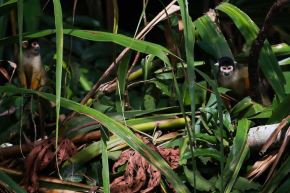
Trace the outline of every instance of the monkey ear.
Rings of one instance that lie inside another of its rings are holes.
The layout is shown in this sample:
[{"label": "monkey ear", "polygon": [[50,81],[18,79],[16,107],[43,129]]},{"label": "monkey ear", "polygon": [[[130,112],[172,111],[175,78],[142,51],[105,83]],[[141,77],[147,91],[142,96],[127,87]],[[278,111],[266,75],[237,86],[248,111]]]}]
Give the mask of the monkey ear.
[{"label": "monkey ear", "polygon": [[219,66],[219,62],[217,62],[213,65],[217,67]]},{"label": "monkey ear", "polygon": [[28,41],[23,41],[22,44],[22,48],[24,48],[24,49],[28,47],[29,43]]},{"label": "monkey ear", "polygon": [[234,61],[234,64],[237,65],[237,63],[238,62]]}]

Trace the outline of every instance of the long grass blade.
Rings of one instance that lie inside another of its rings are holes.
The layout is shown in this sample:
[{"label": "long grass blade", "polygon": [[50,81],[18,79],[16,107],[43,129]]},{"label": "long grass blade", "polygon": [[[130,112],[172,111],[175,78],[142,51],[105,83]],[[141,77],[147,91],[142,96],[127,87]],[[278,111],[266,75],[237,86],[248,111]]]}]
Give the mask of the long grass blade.
[{"label": "long grass blade", "polygon": [[[61,106],[65,108],[69,109],[82,114],[85,114],[96,120],[110,131],[126,142],[130,147],[140,153],[147,161],[158,169],[167,179],[172,185],[177,192],[184,193],[188,193],[190,192],[177,175],[169,166],[165,160],[156,152],[143,143],[132,131],[120,123],[111,118],[104,114],[96,110],[80,104],[68,99],[60,98]],[[9,86],[0,86],[0,93],[6,92],[10,93],[19,94],[36,94],[50,101],[55,101],[57,96],[50,94],[36,91]]]},{"label": "long grass blade", "polygon": [[[53,0],[54,10],[55,19],[56,37],[56,85],[56,95],[55,99],[56,107],[56,150],[58,146],[59,128],[59,120],[60,106],[61,100],[60,102],[61,94],[62,73],[63,53],[63,33],[62,14],[62,10],[61,5],[59,0]],[[56,158],[57,160],[57,155]]]},{"label": "long grass blade", "polygon": [[[261,51],[259,58],[259,65],[265,76],[271,85],[280,100],[285,97],[285,92],[284,87],[285,79],[283,74],[278,64],[278,62],[274,54],[268,41],[265,41],[264,45]],[[254,22],[252,21],[250,17],[238,8],[233,5],[229,3],[221,3],[217,8],[217,10],[221,11],[229,16],[235,24],[242,34],[245,39],[246,44],[249,48],[253,41],[257,36],[258,28]]]},{"label": "long grass blade", "polygon": [[13,8],[17,7],[18,1],[19,0],[10,0],[6,2],[1,4],[0,7],[0,16],[3,15],[7,14],[7,12],[8,12]]},{"label": "long grass blade", "polygon": [[226,184],[225,191],[225,193],[230,193],[237,178],[242,165],[245,158],[249,150],[247,143],[248,131],[251,122],[246,119],[242,119],[238,121],[237,132],[233,142],[233,144],[225,166],[225,169],[224,180]]},{"label": "long grass blade", "polygon": [[[6,184],[13,190],[17,193],[26,193],[26,191],[20,187],[17,183],[7,175],[4,173],[0,172],[0,181],[5,183]],[[0,188],[1,192],[3,192],[1,191],[5,192],[5,190],[1,190]]]},{"label": "long grass blade", "polygon": [[204,16],[198,18],[194,23],[196,27],[198,33],[200,37],[199,46],[211,55],[218,59],[224,56],[229,56],[227,57],[233,58],[233,56],[229,46],[225,38],[214,21],[212,21],[208,15],[204,15]]},{"label": "long grass blade", "polygon": [[102,129],[102,148],[102,171],[103,187],[104,193],[109,193],[110,191],[110,181],[109,174],[108,151],[108,147],[107,143],[108,141],[107,132],[106,133],[107,129]]},{"label": "long grass blade", "polygon": [[[153,55],[156,56],[161,59],[164,63],[169,64],[170,64],[169,60],[167,56],[168,54],[175,55],[172,53],[166,48],[160,45],[153,43],[145,41],[139,40],[134,39],[124,35],[119,34],[115,34],[107,32],[96,31],[86,30],[68,29],[64,29],[63,32],[64,34],[69,35],[83,39],[99,42],[112,42],[120,45],[134,50],[140,52]],[[27,33],[23,34],[23,38],[26,39],[38,38],[50,35],[55,33],[55,30],[51,29],[47,29],[42,31],[34,33]],[[7,37],[0,39],[0,44],[7,44],[16,42],[18,38],[18,36],[13,36],[15,37]]]},{"label": "long grass blade", "polygon": [[[222,110],[223,102],[217,88],[217,84],[212,80],[210,79],[208,75],[197,69],[195,69],[197,73],[201,75],[208,83],[212,88],[216,96],[217,100],[218,116],[218,120],[215,121],[218,122],[219,120],[219,129],[221,134],[220,149],[221,160],[220,162],[221,176],[225,175],[224,174],[224,154],[223,137],[222,132],[223,134],[223,114]],[[224,181],[222,177],[221,182],[220,189],[222,193],[224,190]]]},{"label": "long grass blade", "polygon": [[[184,39],[186,55],[187,70],[188,86],[190,99],[191,111],[191,128],[187,126],[187,132],[189,139],[190,144],[189,144],[191,151],[192,155],[193,173],[193,183],[195,188],[196,186],[196,162],[193,149],[195,146],[196,141],[195,130],[195,86],[194,55],[194,43],[195,45],[194,26],[192,20],[189,14],[188,8],[188,4],[187,0],[178,0],[178,1],[180,8],[182,19],[184,26]],[[194,189],[194,192],[196,192],[196,189]]]}]

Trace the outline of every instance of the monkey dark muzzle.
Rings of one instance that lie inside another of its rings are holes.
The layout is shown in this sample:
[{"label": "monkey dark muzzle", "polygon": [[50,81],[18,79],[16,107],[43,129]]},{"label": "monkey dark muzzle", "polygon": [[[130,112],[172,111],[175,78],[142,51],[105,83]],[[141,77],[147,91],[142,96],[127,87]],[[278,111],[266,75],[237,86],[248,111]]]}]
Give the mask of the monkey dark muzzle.
[{"label": "monkey dark muzzle", "polygon": [[33,54],[36,55],[40,54],[40,47],[35,47],[37,48],[33,48]]},{"label": "monkey dark muzzle", "polygon": [[230,76],[232,74],[229,72],[224,72],[224,76]]}]

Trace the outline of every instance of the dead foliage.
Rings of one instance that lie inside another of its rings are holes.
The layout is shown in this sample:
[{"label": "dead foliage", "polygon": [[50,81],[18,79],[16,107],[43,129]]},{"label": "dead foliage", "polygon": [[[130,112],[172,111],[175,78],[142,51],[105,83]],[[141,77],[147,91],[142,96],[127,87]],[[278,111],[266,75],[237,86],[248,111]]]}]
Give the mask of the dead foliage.
[{"label": "dead foliage", "polygon": [[[68,159],[70,157],[76,152],[76,148],[74,144],[68,139],[62,139],[59,144],[56,151],[55,144],[55,138],[51,138],[51,139],[44,140],[43,142],[33,148],[28,155],[25,160],[25,168],[24,177],[22,182],[25,188],[29,193],[33,193],[38,191],[39,186],[38,177],[39,172],[43,170],[49,165],[51,164],[55,166],[60,164],[64,161]],[[56,160],[56,154],[57,156],[57,163],[55,162]]]},{"label": "dead foliage", "polygon": [[[247,173],[247,178],[252,179],[252,180],[258,177],[262,174],[269,169],[270,170],[267,176],[266,182],[272,177],[280,159],[283,153],[284,153],[289,142],[290,130],[289,123],[290,115],[285,118],[284,118],[271,135],[268,140],[262,147],[260,151],[260,155],[264,155],[264,157],[260,160],[256,161],[253,166],[251,170]],[[287,127],[283,141],[278,151],[268,152],[270,153],[265,154],[268,149],[273,145],[274,145],[279,133],[284,129],[286,129]]]},{"label": "dead foliage", "polygon": [[[137,192],[148,193],[153,191],[155,187],[159,185],[161,177],[161,173],[155,167],[151,165],[143,158],[141,154],[135,151],[130,149],[130,150],[125,151],[120,155],[119,160],[114,163],[112,171],[116,173],[116,169],[120,166],[127,164],[125,171],[123,175],[117,178],[111,183],[110,188],[112,193],[133,193]],[[176,169],[178,167],[179,153],[179,149],[157,147],[143,138],[143,141],[148,144],[151,148],[158,153],[165,159],[172,169]]]}]

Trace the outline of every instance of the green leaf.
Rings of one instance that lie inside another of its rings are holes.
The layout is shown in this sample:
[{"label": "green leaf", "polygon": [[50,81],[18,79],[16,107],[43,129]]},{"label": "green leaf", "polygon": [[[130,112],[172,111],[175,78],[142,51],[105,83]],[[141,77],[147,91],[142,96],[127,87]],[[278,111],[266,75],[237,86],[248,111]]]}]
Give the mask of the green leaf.
[{"label": "green leaf", "polygon": [[271,117],[269,121],[268,122],[268,123],[272,123],[279,122],[284,118],[290,114],[290,109],[285,107],[288,107],[290,104],[290,95],[288,95],[283,101],[282,100],[280,104],[278,104],[278,106],[273,109],[273,112]]},{"label": "green leaf", "polygon": [[247,143],[247,139],[248,135],[247,135],[250,124],[250,123],[251,122],[246,119],[242,119],[238,121],[237,132],[232,145],[231,150],[227,159],[227,164],[226,162],[225,169],[224,180],[226,185],[224,193],[230,193],[237,178],[240,170],[242,166],[244,160],[249,150]]},{"label": "green leaf", "polygon": [[18,0],[10,0],[0,5],[0,16],[5,14],[9,12],[9,11],[17,6]]},{"label": "green leaf", "polygon": [[[102,142],[102,173],[103,185],[104,193],[109,193],[110,191],[110,180],[109,175],[110,177],[109,172],[108,153],[106,140],[103,139]],[[103,137],[103,132],[102,135]]]},{"label": "green leaf", "polygon": [[[279,64],[280,66],[284,66],[284,65],[290,65],[290,57],[284,59],[279,61]],[[289,83],[289,79],[287,77],[285,77],[286,81],[288,80]],[[286,83],[288,83],[286,82]],[[284,74],[285,75],[285,74]],[[286,92],[287,92],[287,91]]]},{"label": "green leaf", "polygon": [[169,96],[173,95],[172,94],[172,93],[169,88],[169,86],[165,84],[158,81],[149,81],[153,83],[154,83],[157,88],[162,92],[162,94]]},{"label": "green leaf", "polygon": [[124,110],[124,105],[125,101],[124,101],[126,85],[127,73],[130,60],[131,56],[131,54],[127,54],[118,66],[117,77],[118,78],[117,82],[117,86],[116,93],[118,97],[118,99],[116,102],[116,106],[117,112],[123,112]]},{"label": "green leaf", "polygon": [[169,60],[166,54],[171,54],[173,55],[170,51],[162,46],[149,42],[138,40],[119,34],[114,34],[106,32],[94,31],[88,30],[66,29],[64,31],[65,34],[84,39],[93,41],[108,42],[113,42],[115,43],[123,46],[140,52],[154,55],[160,58],[164,63],[169,64],[170,64]]},{"label": "green leaf", "polygon": [[[277,95],[281,99],[285,97],[285,93],[284,88],[285,79],[279,66],[276,58],[274,54],[268,41],[265,41],[264,45],[260,53],[259,58],[259,65],[265,76]],[[246,42],[246,44],[250,49],[250,46],[255,39],[258,33],[258,28],[248,15],[247,15],[238,8],[231,4],[227,3],[221,3],[216,9],[226,14],[230,17],[242,34]]]},{"label": "green leaf", "polygon": [[81,74],[79,78],[79,82],[82,87],[85,91],[90,91],[92,87],[92,82],[87,78],[88,77],[83,74]]},{"label": "green leaf", "polygon": [[[0,171],[0,181],[6,184],[6,186],[7,184],[9,188],[13,190],[17,193],[28,193],[23,189],[14,181],[9,176],[4,173]],[[6,191],[4,190],[3,190],[4,192]]]},{"label": "green leaf", "polygon": [[242,113],[243,113],[249,108],[253,105],[253,102],[251,98],[249,97],[247,97],[245,98],[240,101],[232,108],[230,114],[231,112],[232,117],[236,117],[240,115]]},{"label": "green leaf", "polygon": [[144,108],[147,110],[151,110],[155,109],[156,105],[155,106],[155,101],[154,97],[148,94],[147,93],[144,97]]},{"label": "green leaf", "polygon": [[143,61],[142,70],[144,75],[142,76],[144,76],[144,80],[147,80],[150,72],[152,68],[153,64],[154,57],[153,55],[149,55],[147,56],[146,57],[144,63]]},{"label": "green leaf", "polygon": [[[220,152],[217,150],[209,148],[197,148],[195,151],[195,157],[198,157],[205,158],[203,157],[212,158],[217,161],[221,161],[221,159]],[[191,156],[191,154],[188,150],[182,157],[182,159],[186,159],[186,160],[190,158]]]},{"label": "green leaf", "polygon": [[272,46],[272,49],[276,56],[280,56],[289,55],[290,53],[290,46],[288,44],[284,43],[279,43],[281,44],[277,44]]},{"label": "green leaf", "polygon": [[[285,89],[287,94],[290,94],[290,71],[285,72],[283,73],[286,79]],[[290,59],[289,57],[289,61],[290,63]]]},{"label": "green leaf", "polygon": [[59,0],[53,0],[54,10],[55,21],[56,33],[56,73],[55,71],[56,77],[56,95],[55,99],[56,107],[56,148],[57,146],[59,131],[59,122],[60,104],[61,92],[62,74],[63,54],[63,31],[62,16],[62,12],[61,5]]},{"label": "green leaf", "polygon": [[[223,134],[223,124],[220,123],[223,123],[223,113],[222,108],[224,105],[222,101],[221,97],[218,90],[217,85],[214,81],[210,79],[208,75],[197,69],[195,69],[198,74],[200,74],[208,83],[212,88],[216,97],[217,101],[217,105],[218,115],[216,118],[215,122],[217,123],[218,121],[220,122],[219,127],[219,131],[221,138],[220,152],[221,158],[220,164],[221,174],[223,177],[224,173],[224,142],[222,132]],[[221,191],[225,190],[224,189],[224,180],[222,177],[220,187]]]},{"label": "green leaf", "polygon": [[283,162],[280,167],[269,180],[264,186],[262,191],[260,192],[265,193],[270,193],[274,192],[275,189],[279,187],[280,183],[282,183],[284,179],[287,179],[289,175],[290,169],[290,156],[287,156],[287,159],[284,161]]},{"label": "green leaf", "polygon": [[278,187],[278,189],[274,192],[277,193],[283,193],[287,192],[290,188],[290,179],[287,179],[282,185]]},{"label": "green leaf", "polygon": [[[161,156],[146,145],[129,129],[120,123],[100,112],[96,110],[64,98],[61,98],[61,106],[68,109],[73,110],[79,113],[85,114],[98,121],[105,127],[123,140],[133,149],[140,153],[147,161],[158,169],[167,179],[170,182],[177,192],[188,193],[190,192],[177,175],[169,166],[167,163]],[[40,92],[35,91],[31,90],[8,86],[0,86],[0,93],[6,92],[10,93],[21,94],[27,93],[36,94],[50,101],[55,101],[55,96],[51,94]]]},{"label": "green leaf", "polygon": [[[187,71],[187,75],[186,84],[188,85],[188,89],[190,101],[191,113],[191,126],[188,125],[190,124],[186,124],[187,135],[189,140],[189,147],[192,155],[193,175],[193,183],[195,186],[196,180],[196,162],[194,154],[194,149],[196,145],[196,138],[195,117],[196,106],[195,103],[195,87],[194,89],[196,78],[195,73],[194,68],[195,70],[194,61],[194,50],[195,38],[194,34],[195,28],[193,24],[192,20],[190,16],[188,6],[188,2],[183,0],[178,0],[178,4],[179,4],[184,28],[183,33],[184,31],[184,40],[186,56]],[[179,103],[180,104],[183,115],[185,118],[185,112],[183,106],[183,99],[179,91],[176,79],[174,79],[175,83],[175,88],[177,92]],[[196,190],[193,191],[196,192]]]},{"label": "green leaf", "polygon": [[[214,184],[208,180],[207,180],[202,176],[198,170],[195,170],[195,175],[193,175],[193,171],[189,170],[185,165],[184,168],[184,172],[187,179],[191,186],[196,189],[200,191],[207,191],[214,190]],[[196,180],[196,183],[194,183],[194,180]]]},{"label": "green leaf", "polygon": [[[206,101],[207,91],[205,88],[207,88],[207,85],[205,81],[201,82],[199,82],[194,85],[195,94],[194,98],[195,100],[195,104],[197,105],[205,102]],[[184,91],[183,95],[184,105],[188,105],[192,103],[191,102],[189,94],[189,90],[187,89],[188,85],[186,84],[184,84]]]},{"label": "green leaf", "polygon": [[259,113],[263,112],[265,109],[265,107],[264,107],[260,104],[254,102],[252,106],[247,110],[243,116],[243,118],[250,118],[258,114]]},{"label": "green leaf", "polygon": [[197,29],[198,34],[200,37],[200,41],[198,41],[199,46],[203,49],[208,53],[218,59],[224,56],[229,56],[227,57],[233,58],[233,56],[229,46],[225,38],[216,24],[211,20],[209,16],[205,15],[203,16],[198,18],[194,23]]},{"label": "green leaf", "polygon": [[[47,30],[38,31],[40,32],[30,33],[32,32],[23,33],[23,38],[24,40],[38,38],[50,35],[55,33],[55,30],[53,29],[45,29]],[[18,41],[18,36],[8,36],[10,37],[5,37],[0,39],[0,44],[4,44],[7,45],[15,43]]]},{"label": "green leaf", "polygon": [[[64,29],[63,32],[64,34],[69,35],[83,39],[100,42],[113,42],[120,45],[125,47],[130,48],[136,51],[148,54],[151,54],[158,57],[159,58],[165,63],[169,65],[170,65],[169,58],[168,60],[167,54],[175,55],[169,51],[169,50],[162,46],[150,42],[139,40],[134,39],[124,35],[119,34],[115,34],[107,32],[96,31],[88,30],[68,29]],[[55,30],[51,29],[47,29],[47,30],[40,31],[35,33],[27,33],[23,34],[25,39],[39,38],[42,37],[55,33]],[[13,43],[17,41],[17,36],[12,36],[14,37],[7,37],[0,39],[0,44],[9,44]]]},{"label": "green leaf", "polygon": [[234,188],[235,189],[239,190],[240,192],[244,192],[248,190],[259,190],[261,186],[260,184],[249,180],[243,177],[238,177],[235,183]]}]

